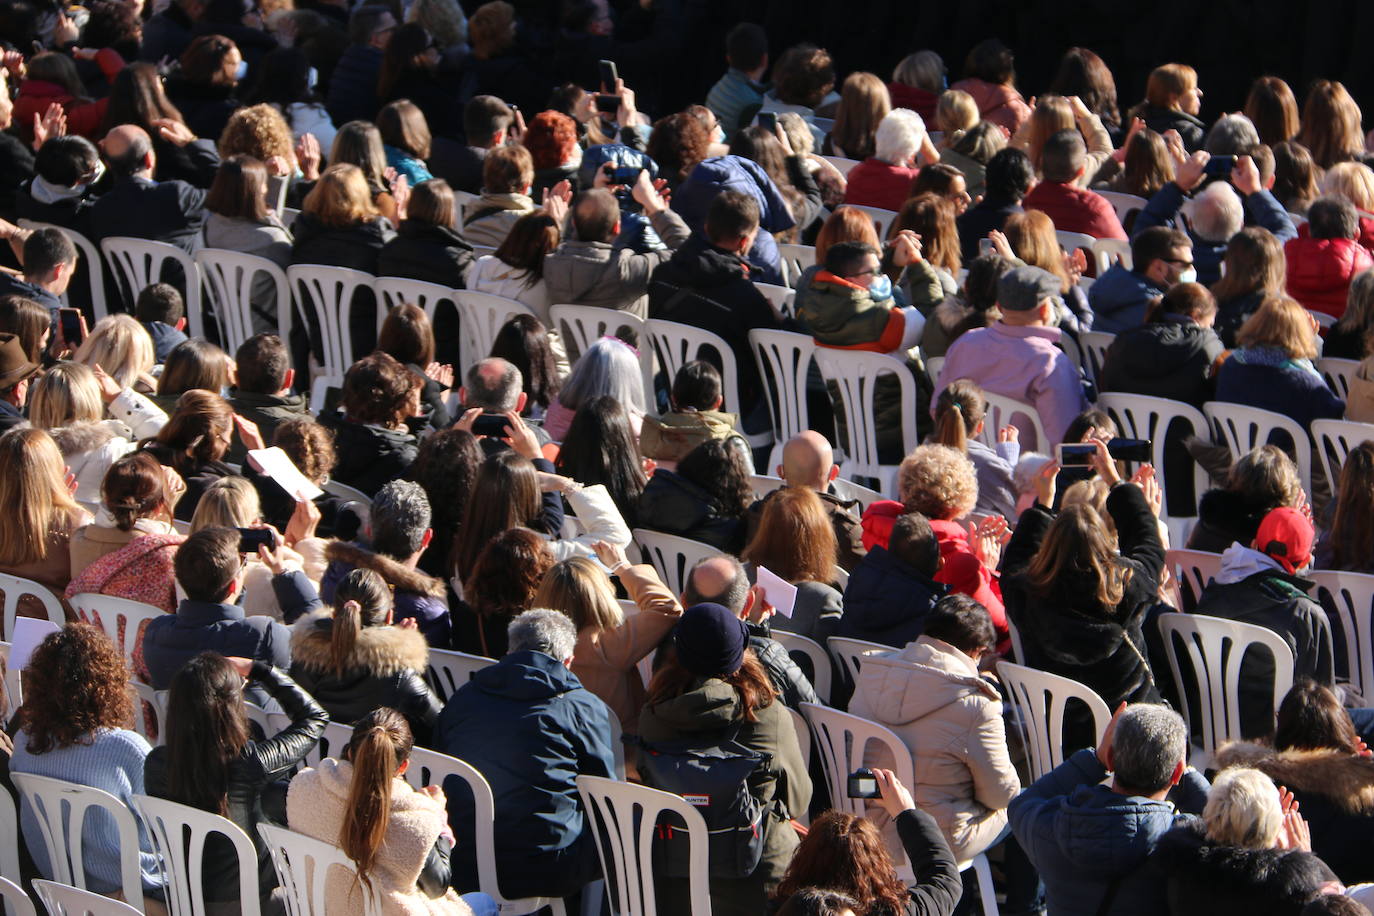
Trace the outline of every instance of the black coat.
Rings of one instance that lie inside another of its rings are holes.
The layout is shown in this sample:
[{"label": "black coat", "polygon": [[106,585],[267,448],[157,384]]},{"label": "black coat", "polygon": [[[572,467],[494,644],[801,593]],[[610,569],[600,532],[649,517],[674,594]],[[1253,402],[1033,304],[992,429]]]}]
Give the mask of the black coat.
[{"label": "black coat", "polygon": [[331,662],[332,612],[324,609],[297,621],[291,630],[292,676],[324,706],[333,722],[354,723],[379,707],[393,708],[405,715],[417,745],[430,747],[433,727],[443,707],[426,680],[429,647],[421,631],[391,626],[366,627],[360,631],[343,674],[336,673]]},{"label": "black coat", "polygon": [[745,527],[743,517],[731,517],[718,514],[707,493],[699,486],[675,472],[659,467],[649,479],[641,496],[639,507],[639,518],[642,527],[688,538],[708,544],[725,553],[737,554],[743,547]]},{"label": "black coat", "polygon": [[343,52],[334,68],[330,77],[326,108],[334,124],[340,126],[352,120],[373,120],[380,106],[377,94],[377,84],[384,52],[369,45],[352,45]]},{"label": "black coat", "polygon": [[1117,334],[1105,354],[1101,384],[1103,390],[1159,397],[1186,403],[1198,408],[1213,398],[1215,383],[1211,375],[1212,366],[1224,351],[1224,345],[1213,331],[1190,321],[1181,322],[1164,320],[1152,322]]},{"label": "black coat", "polygon": [[407,278],[460,289],[465,288],[465,277],[474,260],[473,248],[452,229],[408,219],[401,222],[394,237],[383,246],[378,259],[378,269],[381,276]]},{"label": "black coat", "polygon": [[[285,780],[321,737],[329,718],[325,710],[283,672],[260,661],[253,662],[251,677],[279,704],[292,723],[274,736],[250,741],[228,768],[227,816],[251,838],[258,852],[259,886],[264,897],[278,884],[270,858],[256,828],[262,822],[286,825],[284,785],[280,791],[271,791],[279,780]],[[226,837],[211,835],[207,840],[202,869],[205,900],[216,902],[238,901],[240,896],[238,858]],[[169,798],[167,782],[167,746],[157,746],[146,757],[144,777],[146,792],[153,797]]]},{"label": "black coat", "polygon": [[775,689],[779,692],[782,703],[795,711],[800,703],[816,703],[820,702],[808,677],[791,657],[783,645],[770,637],[767,625],[749,624],[748,648],[752,649],[767,673]]},{"label": "black coat", "polygon": [[1337,879],[1325,862],[1308,852],[1271,849],[1256,850],[1217,845],[1207,840],[1200,822],[1177,827],[1161,838],[1152,856],[1152,864],[1157,864],[1167,876],[1168,916],[1298,916],[1307,902],[1319,895],[1322,884]]},{"label": "black coat", "polygon": [[233,97],[232,87],[221,87],[193,82],[174,75],[167,80],[166,89],[169,99],[181,113],[184,121],[195,135],[215,141],[220,137],[230,117],[241,103]]},{"label": "black coat", "polygon": [[968,264],[979,256],[979,244],[993,230],[1002,231],[1008,216],[1023,212],[1019,202],[986,198],[970,208],[956,219],[961,249],[961,257],[964,264]]},{"label": "black coat", "polygon": [[1161,134],[1168,130],[1173,129],[1178,131],[1186,149],[1190,153],[1201,149],[1205,139],[1206,125],[1198,118],[1180,110],[1158,108],[1146,105],[1141,112],[1131,114],[1143,119],[1149,129]]},{"label": "black coat", "polygon": [[332,475],[334,480],[359,490],[372,497],[387,483],[404,475],[414,461],[418,450],[417,440],[408,428],[390,429],[331,416],[320,419],[335,430],[335,444],[338,460]]},{"label": "black coat", "polygon": [[1199,501],[1198,521],[1188,538],[1187,549],[1221,553],[1236,542],[1248,547],[1253,542],[1259,525],[1266,513],[1275,507],[1251,502],[1238,492],[1224,489],[1213,489],[1204,493]]},{"label": "black coat", "polygon": [[34,176],[34,154],[22,141],[18,136],[8,132],[0,132],[0,216],[12,217],[15,211],[16,196],[23,184]]},{"label": "black coat", "polygon": [[118,181],[91,206],[89,213],[91,240],[97,244],[106,237],[127,236],[170,243],[189,253],[194,253],[199,247],[205,215],[204,204],[207,192],[183,181],[173,180],[155,182],[145,178],[131,178]]},{"label": "black coat", "polygon": [[234,475],[233,469],[221,461],[197,461],[174,453],[169,447],[154,442],[144,446],[146,450],[164,466],[173,468],[183,479],[186,485],[186,491],[178,501],[175,510],[175,519],[183,521],[190,521],[205,490],[218,479]]},{"label": "black coat", "polygon": [[377,275],[382,248],[393,238],[393,232],[385,219],[380,218],[345,228],[333,228],[322,225],[312,214],[304,212],[297,217],[292,229],[294,239],[291,259],[293,264],[323,265],[345,267]]},{"label": "black coat", "polygon": [[839,635],[902,648],[922,635],[926,617],[939,599],[949,592],[949,586],[936,582],[912,568],[881,546],[875,545],[852,571],[844,595],[844,613],[839,620]]},{"label": "black coat", "polygon": [[1214,323],[1214,330],[1228,349],[1236,346],[1236,335],[1242,325],[1259,307],[1265,296],[1264,292],[1253,292],[1225,301],[1218,301],[1218,310]]}]

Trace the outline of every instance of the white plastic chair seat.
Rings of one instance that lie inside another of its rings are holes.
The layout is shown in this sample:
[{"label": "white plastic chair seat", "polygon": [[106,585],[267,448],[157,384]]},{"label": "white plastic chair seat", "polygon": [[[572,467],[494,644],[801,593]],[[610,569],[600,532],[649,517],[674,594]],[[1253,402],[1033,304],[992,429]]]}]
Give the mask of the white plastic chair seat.
[{"label": "white plastic chair seat", "polygon": [[[1048,437],[1039,413],[1032,405],[990,392],[985,392],[987,407],[981,440],[992,449],[996,447],[997,430],[1008,424],[1017,425],[1021,432],[1021,451],[1037,450],[1044,451],[1053,447],[1053,441]],[[1034,441],[1028,441],[1032,436]]]},{"label": "white plastic chair seat", "polygon": [[752,329],[748,335],[763,385],[773,427],[774,445],[769,458],[769,471],[780,464],[783,447],[794,436],[810,428],[809,412],[806,395],[806,380],[816,346],[813,338],[806,334],[770,329]]},{"label": "white plastic chair seat", "polygon": [[644,558],[657,570],[666,586],[675,594],[682,594],[688,573],[699,561],[720,555],[721,551],[711,545],[676,535],[654,531],[637,527],[633,532],[635,542],[640,545]]},{"label": "white plastic chair seat", "polygon": [[833,399],[838,392],[837,412],[842,410],[845,420],[843,448],[845,452],[844,472],[847,477],[864,476],[878,479],[884,491],[894,491],[898,465],[880,463],[876,412],[876,394],[881,378],[894,378],[899,386],[902,445],[901,456],[908,454],[917,444],[916,422],[917,396],[915,379],[904,361],[885,354],[816,347],[814,358]]},{"label": "white plastic chair seat", "polygon": [[1343,399],[1348,401],[1349,397],[1351,379],[1355,376],[1360,364],[1359,360],[1332,358],[1318,358],[1314,362],[1317,369],[1323,376],[1331,390]]},{"label": "white plastic chair seat", "polygon": [[[140,702],[135,704],[135,713],[133,729],[152,745],[156,746],[166,743],[166,691],[158,691],[144,683],[131,679],[130,684]],[[148,727],[147,714],[150,709],[153,715],[152,730]]]},{"label": "white plastic chair seat", "polygon": [[[671,381],[682,367],[693,360],[704,359],[718,366],[721,373],[723,402],[721,410],[743,417],[745,405],[740,401],[739,372],[734,352],[722,337],[712,332],[690,325],[658,319],[650,319],[647,323],[648,338],[659,365]],[[746,437],[752,449],[772,444],[772,432]],[[737,431],[745,435],[742,426],[737,425]],[[709,357],[712,352],[717,356],[714,360]]]},{"label": "white plastic chair seat", "polygon": [[1111,719],[1111,712],[1104,701],[1091,689],[1075,680],[1002,660],[997,666],[997,672],[1020,713],[1032,779],[1038,779],[1064,761],[1063,731],[1066,706],[1069,699],[1077,699],[1086,704],[1094,719],[1094,735],[1101,736]]},{"label": "white plastic chair seat", "polygon": [[60,882],[36,879],[32,882],[35,892],[50,916],[141,916],[143,910],[122,901]]},{"label": "white plastic chair seat", "polygon": [[1175,579],[1179,584],[1185,607],[1181,609],[1189,612],[1193,609],[1206,586],[1220,571],[1221,554],[1182,548],[1171,548],[1166,551],[1166,566],[1173,571]]},{"label": "white plastic chair seat", "polygon": [[830,636],[827,640],[827,648],[851,682],[857,684],[862,658],[868,655],[881,655],[892,654],[897,651],[891,646],[848,637]]},{"label": "white plastic chair seat", "polygon": [[890,228],[897,215],[896,211],[873,207],[850,204],[844,205],[861,211],[872,219],[876,233],[880,241],[886,240]]},{"label": "white plastic chair seat", "polygon": [[1121,239],[1095,239],[1091,247],[1091,253],[1096,262],[1097,273],[1099,277],[1109,269],[1118,260],[1126,270],[1131,270],[1133,265],[1133,258],[1129,242]]},{"label": "white plastic chair seat", "polygon": [[789,287],[796,288],[801,277],[806,269],[815,265],[815,250],[813,246],[794,244],[778,244],[785,281]]},{"label": "white plastic chair seat", "polygon": [[514,315],[527,315],[538,318],[531,308],[517,301],[489,294],[465,290],[453,290],[452,295],[460,312],[461,354],[460,360],[463,366],[470,366],[489,355],[500,328]]},{"label": "white plastic chair seat", "polygon": [[431,684],[441,700],[446,701],[478,671],[484,668],[497,663],[495,659],[449,650],[430,648],[429,653],[429,665],[428,676]]},{"label": "white plastic chair seat", "polygon": [[1327,419],[1318,419],[1311,422],[1311,432],[1316,444],[1316,450],[1323,472],[1333,494],[1337,490],[1341,469],[1351,450],[1367,440],[1374,440],[1374,425],[1354,421]]},{"label": "white plastic chair seat", "polygon": [[1307,432],[1297,422],[1283,414],[1228,402],[1209,402],[1203,405],[1203,412],[1230,451],[1233,459],[1238,460],[1251,450],[1269,442],[1272,432],[1285,432],[1293,445],[1286,450],[1295,461],[1301,482],[1310,501],[1313,495],[1310,439]]},{"label": "white plastic chair seat", "polygon": [[[33,903],[20,885],[10,878],[0,877],[0,900],[3,900],[6,916],[37,916]],[[12,833],[8,836],[17,837],[17,833]],[[15,846],[15,842],[6,845]]]},{"label": "white plastic chair seat", "polygon": [[812,685],[819,699],[825,704],[829,704],[832,691],[831,657],[821,645],[810,638],[774,627],[771,632],[771,637],[785,648],[791,656],[801,655],[806,657],[812,670]]},{"label": "white plastic chair seat", "polygon": [[1086,363],[1085,367],[1093,381],[1100,387],[1102,383],[1102,370],[1105,364],[1106,353],[1116,335],[1103,332],[1086,331],[1080,333],[1078,341],[1081,353]]},{"label": "white plastic chair seat", "polygon": [[1341,634],[1349,680],[1365,697],[1374,687],[1374,622],[1371,618],[1371,610],[1374,606],[1374,575],[1328,570],[1313,570],[1306,576],[1316,583],[1314,594],[1326,611],[1329,620]]},{"label": "white plastic chair seat", "polygon": [[[80,253],[80,260],[86,268],[89,297],[95,322],[107,316],[108,308],[106,299],[104,266],[99,248],[90,239],[73,229],[25,219],[19,219],[16,224],[22,229],[60,228],[75,245]],[[70,306],[69,296],[65,291],[60,298],[64,306]]]},{"label": "white plastic chair seat", "polygon": [[99,625],[126,660],[132,664],[135,651],[141,643],[143,631],[148,623],[165,613],[161,608],[131,600],[93,593],[79,593],[69,599],[70,604],[79,617],[86,622]]},{"label": "white plastic chair seat", "polygon": [[267,276],[272,283],[276,321],[276,333],[284,341],[288,341],[293,323],[289,282],[282,268],[267,258],[225,249],[203,249],[195,254],[195,261],[199,268],[209,296],[215,304],[215,315],[224,349],[232,355],[243,342],[255,334],[252,301],[255,284],[259,276]]},{"label": "white plastic chair seat", "polygon": [[314,322],[306,321],[307,326],[313,325],[320,338],[322,349],[322,376],[341,380],[353,362],[354,343],[352,339],[350,320],[355,293],[361,288],[371,289],[375,280],[372,274],[362,271],[326,265],[290,265],[286,272],[295,306],[302,316],[313,316]]},{"label": "white plastic chair seat", "polygon": [[168,243],[129,237],[108,237],[101,240],[100,247],[115,276],[119,279],[128,299],[128,311],[132,313],[134,301],[143,288],[160,280],[166,263],[171,260],[181,266],[185,279],[184,302],[190,337],[204,337],[205,332],[199,272],[195,260],[191,255],[174,245]]},{"label": "white plastic chair seat", "polygon": [[330,873],[341,868],[362,895],[364,916],[382,916],[381,901],[368,885],[359,880],[352,860],[336,846],[288,829],[263,822],[258,825],[258,830],[269,852],[282,889],[285,893],[288,913],[292,916],[327,916],[327,886]]},{"label": "white plastic chair seat", "polygon": [[60,628],[66,624],[66,615],[61,603],[55,595],[40,583],[14,575],[0,573],[0,589],[4,596],[3,618],[4,622],[4,636],[12,641],[20,599],[28,595],[42,604],[50,621]]},{"label": "white plastic chair seat", "polygon": [[206,913],[203,876],[207,840],[213,833],[222,836],[232,844],[238,859],[239,891],[238,903],[242,916],[255,916],[260,912],[257,852],[251,840],[238,825],[222,816],[168,800],[144,795],[134,795],[133,806],[145,825],[159,858],[166,885],[170,916],[199,916]]}]

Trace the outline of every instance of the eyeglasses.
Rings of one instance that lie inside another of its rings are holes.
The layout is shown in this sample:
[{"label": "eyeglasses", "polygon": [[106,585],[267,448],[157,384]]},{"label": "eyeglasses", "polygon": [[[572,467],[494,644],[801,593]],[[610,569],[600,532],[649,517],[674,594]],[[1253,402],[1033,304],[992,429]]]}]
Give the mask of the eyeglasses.
[{"label": "eyeglasses", "polygon": [[881,272],[881,268],[874,268],[870,269],[866,269],[855,273],[850,276],[854,277],[861,277],[869,275],[876,275]]},{"label": "eyeglasses", "polygon": [[1187,260],[1171,258],[1164,259],[1168,263],[1180,265],[1187,267],[1193,267],[1195,263],[1193,260]]}]

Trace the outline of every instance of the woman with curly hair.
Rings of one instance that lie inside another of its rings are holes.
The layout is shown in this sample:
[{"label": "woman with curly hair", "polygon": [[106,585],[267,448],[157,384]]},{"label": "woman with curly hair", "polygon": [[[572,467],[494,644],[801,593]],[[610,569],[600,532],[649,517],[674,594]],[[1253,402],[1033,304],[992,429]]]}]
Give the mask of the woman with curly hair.
[{"label": "woman with curly hair", "polygon": [[502,658],[507,652],[507,626],[515,616],[530,608],[545,574],[556,562],[545,537],[527,528],[515,527],[503,531],[490,541],[478,556],[471,573],[464,582],[464,604],[453,613],[453,644],[458,650],[491,658]]},{"label": "woman with curly hair", "polygon": [[[268,104],[259,104],[237,109],[230,117],[223,131],[219,136],[218,149],[222,160],[237,155],[251,156],[269,167],[273,178],[290,178],[298,169],[311,168],[303,177],[309,182],[318,179],[317,164],[301,163],[297,160],[291,127],[278,109]],[[279,194],[269,196],[268,207],[277,210]]]},{"label": "woman with curly hair", "polygon": [[710,133],[700,120],[687,111],[663,117],[655,123],[648,142],[647,153],[658,164],[661,176],[668,181],[669,188],[674,189],[684,181],[696,165],[708,157],[712,140]]},{"label": "woman with curly hair", "polygon": [[417,440],[405,421],[420,414],[422,378],[386,353],[377,351],[354,363],[345,375],[342,392],[343,417],[336,423],[336,446],[339,459],[333,478],[372,496],[386,483],[404,475],[417,455]]},{"label": "woman with curly hair", "polygon": [[646,485],[639,502],[639,516],[644,527],[701,541],[723,552],[736,553],[743,548],[746,534],[745,515],[753,501],[748,458],[736,439],[710,439],[689,452],[678,464],[676,470],[657,469]]},{"label": "woman with curly hair", "polygon": [[[122,655],[100,628],[86,623],[72,623],[45,638],[33,653],[23,672],[24,703],[17,712],[19,728],[9,766],[11,772],[59,779],[108,792],[127,805],[144,790],[144,766],[151,745],[131,729],[135,717],[128,667]],[[120,839],[112,817],[98,809],[88,814],[83,831],[84,886],[89,890],[108,895],[123,892]],[[25,801],[20,808],[20,828],[39,874],[54,877],[44,836],[32,807]],[[160,897],[162,886],[161,871],[148,839],[140,827],[140,871],[144,892]]]},{"label": "woman with curly hair", "polygon": [[448,572],[447,563],[454,540],[473,490],[478,468],[484,457],[475,437],[465,429],[449,428],[430,434],[421,442],[416,458],[407,476],[422,486],[429,500],[432,513],[430,526],[434,533],[430,544],[419,560],[418,569],[430,575],[443,578]]},{"label": "woman with curly hair", "polygon": [[549,109],[536,114],[528,123],[522,142],[531,155],[535,172],[534,183],[530,196],[537,200],[561,181],[568,181],[574,194],[581,189],[578,173],[582,155],[578,140],[577,123],[569,116]]}]

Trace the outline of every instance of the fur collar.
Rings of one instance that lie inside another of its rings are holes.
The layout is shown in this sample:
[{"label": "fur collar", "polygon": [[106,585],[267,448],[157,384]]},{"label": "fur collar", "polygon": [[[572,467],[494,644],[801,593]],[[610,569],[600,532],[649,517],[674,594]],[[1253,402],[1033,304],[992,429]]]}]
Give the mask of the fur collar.
[{"label": "fur collar", "polygon": [[104,423],[82,423],[50,430],[51,435],[64,456],[80,455],[101,447],[116,437],[116,432]]},{"label": "fur collar", "polygon": [[378,573],[394,590],[440,597],[445,596],[445,586],[441,580],[412,569],[398,561],[371,551],[355,543],[335,540],[329,543],[326,549],[326,558],[357,568],[369,569]]},{"label": "fur collar", "polygon": [[960,323],[970,317],[973,313],[973,309],[964,302],[960,296],[947,296],[934,310],[933,316],[945,332],[947,334],[951,333]]},{"label": "fur collar", "polygon": [[1334,750],[1288,750],[1279,752],[1268,746],[1245,742],[1234,742],[1220,748],[1217,755],[1217,767],[1249,766],[1260,770],[1277,782],[1292,789],[1321,796],[1330,800],[1348,814],[1374,814],[1374,759],[1359,757]]},{"label": "fur collar", "polygon": [[[407,670],[425,673],[429,656],[428,645],[421,631],[388,626],[362,628],[349,659],[348,670],[364,670],[375,676],[391,676]],[[291,647],[292,661],[312,670],[327,671],[331,668],[330,649],[333,615],[332,609],[325,608],[301,618],[292,626]]]}]

